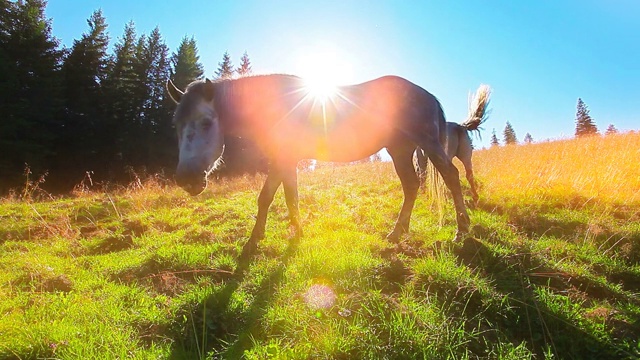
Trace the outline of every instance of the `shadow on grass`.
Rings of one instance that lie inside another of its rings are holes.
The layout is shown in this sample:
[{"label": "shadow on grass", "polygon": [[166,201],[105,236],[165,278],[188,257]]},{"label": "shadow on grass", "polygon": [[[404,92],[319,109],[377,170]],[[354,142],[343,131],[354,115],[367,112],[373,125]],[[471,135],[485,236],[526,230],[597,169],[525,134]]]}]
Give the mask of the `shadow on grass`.
[{"label": "shadow on grass", "polygon": [[[550,269],[539,263],[529,254],[521,254],[510,257],[498,255],[483,243],[473,238],[467,238],[463,245],[454,251],[460,263],[492,279],[496,290],[500,293],[508,296],[508,310],[486,311],[487,321],[492,324],[493,330],[507,337],[512,344],[526,343],[528,348],[541,358],[545,358],[545,351],[551,351],[562,358],[605,358],[609,359],[628,358],[639,355],[628,353],[623,347],[624,339],[618,339],[620,348],[604,337],[598,337],[581,328],[580,319],[572,318],[560,309],[553,308],[551,304],[542,300],[540,294],[535,291],[544,287],[554,293],[569,293],[573,290],[588,291],[589,297],[617,300],[615,295],[595,283],[586,283],[586,280],[573,280],[554,269]],[[628,329],[612,329],[612,333],[625,334],[628,341],[637,342],[638,337],[633,328],[638,324],[624,324]],[[463,308],[450,307],[453,316],[457,316],[456,311],[472,312],[477,310],[472,301],[468,301]],[[487,341],[492,341],[490,330]],[[616,324],[606,324],[611,327]]]},{"label": "shadow on grass", "polygon": [[[573,218],[568,218],[558,215],[559,206],[543,205],[533,205],[515,209],[504,208],[498,205],[485,202],[480,205],[482,210],[507,216],[509,225],[510,224],[533,240],[544,236],[572,241],[588,238],[600,251],[611,250],[629,266],[636,266],[640,261],[640,231],[624,232],[604,226],[590,224],[588,218],[583,216],[583,220],[577,220]],[[618,284],[626,291],[635,293],[640,292],[640,273],[616,269],[609,269],[602,267],[597,269],[600,274],[606,277],[608,281]],[[620,222],[631,221],[636,216],[636,212],[626,211],[619,209],[614,214]],[[479,228],[479,234],[482,238],[491,237],[490,231]],[[578,198],[573,201],[581,204],[586,203],[588,199]],[[628,218],[622,218],[622,213],[626,214]],[[573,278],[576,282],[581,280]]]},{"label": "shadow on grass", "polygon": [[282,279],[287,266],[296,253],[299,245],[299,238],[292,238],[288,246],[274,271],[260,282],[256,289],[252,289],[253,297],[248,309],[237,309],[233,307],[233,298],[241,286],[246,286],[245,281],[252,265],[257,263],[256,249],[246,245],[238,259],[237,267],[233,274],[222,288],[199,303],[188,305],[179,312],[174,322],[173,337],[173,348],[169,359],[205,359],[209,353],[213,353],[224,358],[241,358],[244,351],[250,348],[259,326],[259,320],[265,313]]}]

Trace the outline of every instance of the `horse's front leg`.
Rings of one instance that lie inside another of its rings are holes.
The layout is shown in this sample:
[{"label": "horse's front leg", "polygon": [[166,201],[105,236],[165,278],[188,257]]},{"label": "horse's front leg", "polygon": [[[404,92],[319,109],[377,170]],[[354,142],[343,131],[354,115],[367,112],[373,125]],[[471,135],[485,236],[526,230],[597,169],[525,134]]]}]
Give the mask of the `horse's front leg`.
[{"label": "horse's front leg", "polygon": [[294,231],[294,237],[298,238],[303,236],[303,231],[300,223],[299,214],[299,203],[297,183],[297,164],[289,164],[281,169],[284,190],[286,202],[289,211],[290,223]]},{"label": "horse's front leg", "polygon": [[258,199],[258,211],[256,221],[247,245],[254,246],[258,244],[256,242],[264,238],[266,222],[268,210],[273,200],[275,193],[282,182],[282,174],[276,169],[270,169],[269,173],[260,193]]}]

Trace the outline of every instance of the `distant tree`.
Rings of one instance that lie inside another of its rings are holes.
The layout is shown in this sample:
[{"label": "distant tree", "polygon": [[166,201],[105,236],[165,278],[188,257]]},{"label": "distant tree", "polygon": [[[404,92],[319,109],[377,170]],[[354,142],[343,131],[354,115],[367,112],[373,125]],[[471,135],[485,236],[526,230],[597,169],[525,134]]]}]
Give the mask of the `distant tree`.
[{"label": "distant tree", "polygon": [[382,158],[379,152],[377,152],[375,153],[369,157],[370,162],[381,162],[382,160]]},{"label": "distant tree", "polygon": [[204,72],[202,64],[199,61],[198,51],[195,39],[192,37],[190,38],[184,37],[181,42],[176,53],[173,53],[171,60],[171,79],[178,88],[184,90],[188,84],[195,80],[199,80],[203,78]]},{"label": "distant tree", "polygon": [[529,144],[533,142],[533,138],[532,138],[531,134],[527,133],[526,134],[523,141],[525,142],[523,143]]},{"label": "distant tree", "polygon": [[222,60],[218,65],[218,69],[215,72],[215,78],[220,79],[229,79],[233,78],[234,71],[230,56],[228,52],[224,52]]},{"label": "distant tree", "polygon": [[144,151],[146,155],[145,163],[155,171],[167,167],[173,167],[174,158],[177,158],[177,148],[175,132],[171,123],[171,119],[175,106],[166,93],[165,88],[167,79],[170,75],[169,48],[165,43],[157,26],[146,39],[141,57],[138,60],[141,65],[141,72],[145,74],[144,80],[146,91],[142,110],[143,130],[147,139]]},{"label": "distant tree", "polygon": [[493,129],[491,138],[490,142],[492,147],[495,146],[499,146],[499,141],[496,135],[496,133],[495,129]]},{"label": "distant tree", "polygon": [[75,40],[69,54],[64,61],[62,69],[65,98],[65,112],[60,141],[58,145],[59,155],[59,171],[68,174],[68,180],[75,184],[84,176],[85,171],[93,170],[104,165],[104,159],[96,146],[110,130],[105,120],[105,110],[106,104],[103,84],[106,79],[110,60],[107,54],[109,39],[106,20],[100,10],[96,10],[87,21],[89,30],[81,36],[80,40]]},{"label": "distant tree", "polygon": [[107,116],[106,122],[111,130],[103,138],[107,138],[105,143],[101,145],[106,153],[106,161],[112,163],[111,168],[121,160],[128,155],[126,150],[135,136],[133,130],[139,112],[140,94],[140,78],[137,72],[137,47],[138,39],[135,32],[135,25],[132,21],[125,25],[122,37],[114,46],[114,54],[110,61],[108,73],[104,83],[105,98],[110,102],[106,112]]},{"label": "distant tree", "polygon": [[505,128],[503,132],[503,137],[504,143],[508,145],[513,144],[517,144],[518,140],[517,139],[516,134],[510,122],[507,122]]},{"label": "distant tree", "polygon": [[612,124],[610,124],[607,128],[605,134],[606,135],[617,134],[619,132],[616,127]]},{"label": "distant tree", "polygon": [[576,128],[575,135],[578,137],[583,136],[594,135],[598,133],[597,128],[593,120],[589,114],[588,108],[581,98],[578,98],[575,124],[576,122]]},{"label": "distant tree", "polygon": [[1,0],[0,5],[0,112],[2,116],[0,123],[0,179],[2,186],[14,186],[20,179],[25,163],[29,163],[32,170],[40,172],[49,169],[50,163],[54,155],[53,144],[57,131],[57,120],[62,108],[62,96],[60,84],[60,68],[63,52],[59,47],[59,41],[51,35],[51,21],[44,16],[46,2],[41,0],[19,1]]},{"label": "distant tree", "polygon": [[246,50],[241,58],[241,62],[240,66],[236,69],[236,73],[237,73],[239,77],[242,77],[250,75],[252,73],[252,69],[250,61]]}]

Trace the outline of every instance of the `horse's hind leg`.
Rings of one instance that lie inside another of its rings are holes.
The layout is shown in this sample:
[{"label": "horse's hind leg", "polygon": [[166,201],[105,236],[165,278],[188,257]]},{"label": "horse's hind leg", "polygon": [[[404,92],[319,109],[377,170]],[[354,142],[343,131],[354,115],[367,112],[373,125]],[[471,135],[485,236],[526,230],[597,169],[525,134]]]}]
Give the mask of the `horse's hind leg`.
[{"label": "horse's hind leg", "polygon": [[414,206],[419,186],[419,180],[413,165],[413,153],[415,147],[408,145],[386,147],[393,161],[394,166],[401,182],[404,194],[404,201],[396,223],[392,232],[388,234],[387,238],[391,240],[397,240],[404,233],[408,232],[412,210]]},{"label": "horse's hind leg", "polygon": [[474,206],[478,204],[479,198],[479,196],[477,192],[477,185],[474,178],[473,169],[472,165],[471,158],[470,158],[463,160],[461,159],[465,168],[466,176],[467,179],[470,185],[472,196]]},{"label": "horse's hind leg", "polygon": [[446,185],[452,194],[456,211],[456,215],[458,231],[455,239],[459,239],[461,235],[468,232],[470,220],[465,206],[460,183],[458,170],[448,157],[437,139],[421,142],[422,147],[440,174],[441,174]]},{"label": "horse's hind leg", "polygon": [[460,142],[459,151],[457,152],[457,156],[463,164],[465,169],[465,174],[468,181],[470,185],[473,202],[474,205],[477,205],[479,198],[477,191],[477,185],[474,178],[472,160],[472,145],[469,139],[467,134],[465,132],[464,137]]}]

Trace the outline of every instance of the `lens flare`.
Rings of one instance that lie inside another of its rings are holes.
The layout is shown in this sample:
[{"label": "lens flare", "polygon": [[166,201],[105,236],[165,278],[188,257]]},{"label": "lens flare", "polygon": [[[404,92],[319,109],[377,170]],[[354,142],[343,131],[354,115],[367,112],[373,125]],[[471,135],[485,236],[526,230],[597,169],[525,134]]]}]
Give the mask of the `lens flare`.
[{"label": "lens flare", "polygon": [[322,103],[324,103],[331,98],[337,93],[337,88],[335,84],[325,78],[318,76],[308,77],[304,79],[305,83],[305,89],[312,98],[313,99]]},{"label": "lens flare", "polygon": [[305,301],[309,307],[315,310],[331,308],[336,302],[337,296],[333,290],[327,285],[316,284],[311,286],[303,296]]}]

